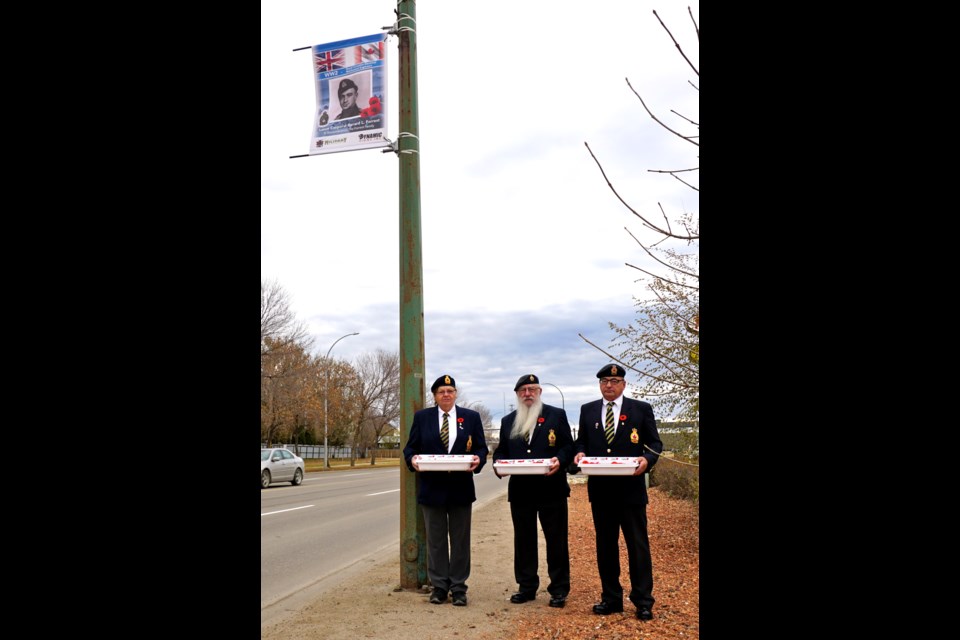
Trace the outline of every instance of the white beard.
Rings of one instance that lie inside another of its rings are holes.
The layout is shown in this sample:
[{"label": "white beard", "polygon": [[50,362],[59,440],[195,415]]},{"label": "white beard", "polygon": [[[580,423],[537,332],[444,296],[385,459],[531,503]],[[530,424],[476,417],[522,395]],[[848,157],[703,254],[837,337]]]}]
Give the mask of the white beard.
[{"label": "white beard", "polygon": [[539,400],[529,407],[521,402],[517,409],[515,418],[510,435],[511,438],[520,438],[525,441],[529,441],[529,436],[535,427],[542,408],[542,401]]}]

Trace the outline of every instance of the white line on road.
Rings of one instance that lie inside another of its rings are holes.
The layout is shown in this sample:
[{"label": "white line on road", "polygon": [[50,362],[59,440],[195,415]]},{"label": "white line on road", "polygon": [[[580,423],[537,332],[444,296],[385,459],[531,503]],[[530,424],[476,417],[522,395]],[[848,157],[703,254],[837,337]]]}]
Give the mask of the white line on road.
[{"label": "white line on road", "polygon": [[280,513],[292,511],[307,508],[313,507],[315,505],[305,505],[307,506],[295,507],[297,508],[286,509],[278,511],[263,513],[262,512],[261,517],[268,515],[272,515]]},{"label": "white line on road", "polygon": [[398,492],[401,490],[399,489],[395,489],[393,490],[387,491],[369,494],[368,493],[366,497],[381,495],[389,493]]}]

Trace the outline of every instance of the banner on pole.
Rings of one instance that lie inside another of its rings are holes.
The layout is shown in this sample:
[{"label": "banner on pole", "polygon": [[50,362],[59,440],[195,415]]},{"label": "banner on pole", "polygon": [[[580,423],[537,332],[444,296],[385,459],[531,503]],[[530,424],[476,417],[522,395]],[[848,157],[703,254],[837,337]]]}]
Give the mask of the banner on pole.
[{"label": "banner on pole", "polygon": [[309,154],[331,153],[365,148],[390,146],[386,139],[387,131],[386,111],[388,103],[386,92],[387,83],[386,34],[378,34],[313,46],[311,59],[316,91],[316,105]]}]

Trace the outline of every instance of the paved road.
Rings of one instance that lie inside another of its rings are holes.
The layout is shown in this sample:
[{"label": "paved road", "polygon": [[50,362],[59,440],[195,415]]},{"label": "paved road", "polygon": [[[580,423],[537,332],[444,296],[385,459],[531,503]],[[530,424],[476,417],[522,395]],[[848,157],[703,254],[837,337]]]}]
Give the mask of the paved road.
[{"label": "paved road", "polygon": [[[400,480],[398,467],[376,469],[362,467],[352,471],[309,473],[300,488],[282,483],[261,491],[261,623],[286,610],[296,607],[383,556],[378,554],[399,554],[400,516],[399,498]],[[504,493],[508,482],[496,479],[489,462],[475,480],[479,497],[475,508]]]}]

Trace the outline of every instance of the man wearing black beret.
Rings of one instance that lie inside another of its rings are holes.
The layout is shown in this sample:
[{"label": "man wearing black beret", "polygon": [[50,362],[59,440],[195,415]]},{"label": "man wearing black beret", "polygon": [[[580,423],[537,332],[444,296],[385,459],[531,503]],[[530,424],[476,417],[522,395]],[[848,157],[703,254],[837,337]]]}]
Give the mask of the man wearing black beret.
[{"label": "man wearing black beret", "polygon": [[[419,473],[418,503],[421,507],[426,531],[428,558],[428,576],[433,587],[430,602],[437,605],[445,602],[449,592],[454,606],[467,606],[467,582],[470,572],[472,502],[477,501],[473,476],[481,472],[489,452],[484,437],[482,420],[478,412],[456,405],[457,390],[455,381],[450,375],[442,375],[431,386],[436,406],[415,412],[408,441],[403,453],[408,470]],[[419,455],[472,455],[470,471],[420,471]]]},{"label": "man wearing black beret", "polygon": [[564,471],[573,460],[573,441],[566,413],[563,409],[543,404],[541,398],[542,389],[536,374],[526,374],[518,380],[514,388],[518,401],[517,410],[504,416],[501,422],[499,444],[493,455],[494,461],[505,459],[548,459],[551,465],[544,475],[510,475],[508,495],[514,532],[514,574],[520,590],[509,598],[512,603],[519,604],[535,599],[539,587],[537,523],[538,517],[544,533],[549,581],[547,590],[551,597],[549,607],[563,608],[570,589],[570,567],[568,541],[568,500],[570,489]]},{"label": "man wearing black beret", "polygon": [[335,119],[338,120],[361,116],[361,110],[357,103],[359,96],[359,89],[356,83],[352,80],[348,78],[340,81],[337,93],[342,111]]},{"label": "man wearing black beret", "polygon": [[602,368],[596,375],[599,380],[602,399],[581,406],[579,431],[575,446],[574,464],[579,464],[583,457],[628,457],[637,459],[638,465],[633,475],[593,475],[588,478],[588,492],[595,528],[597,560],[602,589],[601,602],[592,607],[595,614],[606,615],[623,611],[623,589],[620,582],[619,534],[622,530],[627,551],[631,587],[629,598],[636,607],[636,618],[651,621],[654,602],[652,566],[647,529],[646,509],[647,495],[644,474],[652,468],[663,449],[651,404],[625,397],[625,371],[622,366],[611,364]]}]

